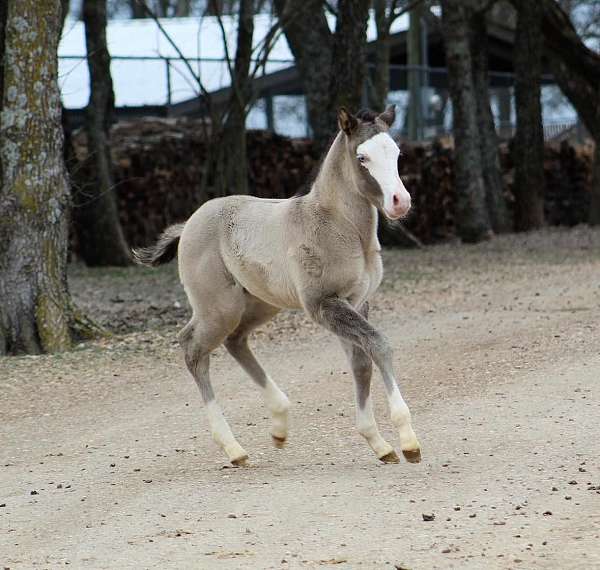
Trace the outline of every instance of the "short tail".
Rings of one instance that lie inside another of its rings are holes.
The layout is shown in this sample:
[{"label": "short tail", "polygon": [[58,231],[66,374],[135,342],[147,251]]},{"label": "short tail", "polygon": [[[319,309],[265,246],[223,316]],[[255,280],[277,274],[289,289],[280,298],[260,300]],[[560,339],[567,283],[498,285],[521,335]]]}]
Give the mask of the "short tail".
[{"label": "short tail", "polygon": [[152,246],[134,249],[132,251],[134,260],[137,264],[155,267],[173,260],[177,254],[179,240],[185,224],[181,223],[170,226],[160,235],[156,243]]}]

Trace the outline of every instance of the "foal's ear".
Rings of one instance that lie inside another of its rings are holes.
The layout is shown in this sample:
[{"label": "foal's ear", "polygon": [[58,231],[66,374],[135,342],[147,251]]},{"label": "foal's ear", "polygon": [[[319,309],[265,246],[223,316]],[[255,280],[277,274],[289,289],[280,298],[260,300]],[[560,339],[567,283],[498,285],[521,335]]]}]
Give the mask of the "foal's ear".
[{"label": "foal's ear", "polygon": [[395,105],[391,105],[387,107],[388,108],[377,117],[389,126],[388,127],[392,126],[395,120],[396,115],[395,110]]},{"label": "foal's ear", "polygon": [[338,111],[338,124],[341,130],[342,130],[346,133],[349,137],[358,125],[358,121],[346,108],[342,107]]}]

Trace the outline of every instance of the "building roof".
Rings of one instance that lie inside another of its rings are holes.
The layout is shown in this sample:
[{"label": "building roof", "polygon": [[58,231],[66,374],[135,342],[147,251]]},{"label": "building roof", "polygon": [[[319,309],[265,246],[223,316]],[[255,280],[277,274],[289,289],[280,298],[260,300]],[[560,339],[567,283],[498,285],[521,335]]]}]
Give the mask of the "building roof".
[{"label": "building roof", "polygon": [[[167,59],[179,57],[152,19],[120,19],[108,21],[107,32],[108,49],[112,57],[111,68],[117,107],[135,107],[165,105],[168,100],[168,80],[171,85],[171,104],[179,103],[198,97],[198,88],[195,80],[181,61],[170,61],[170,79],[167,78]],[[223,90],[230,86],[230,78],[226,62],[221,30],[216,17],[192,18],[161,18],[161,24],[200,76],[206,89],[211,92]],[[87,64],[84,27],[81,21],[67,20],[59,46],[59,82],[64,105],[68,110],[86,107],[89,97],[89,80]],[[266,66],[258,75],[270,75],[279,71],[289,74],[294,66],[293,57],[282,33],[273,47]],[[275,22],[274,16],[259,13],[255,18],[254,45],[257,49]],[[222,19],[231,59],[235,53],[237,26],[237,16],[223,16]],[[403,15],[394,22],[392,33],[408,29],[408,15]],[[369,42],[376,37],[374,18],[370,18],[367,34]],[[335,25],[335,17],[329,16],[330,28]]]}]

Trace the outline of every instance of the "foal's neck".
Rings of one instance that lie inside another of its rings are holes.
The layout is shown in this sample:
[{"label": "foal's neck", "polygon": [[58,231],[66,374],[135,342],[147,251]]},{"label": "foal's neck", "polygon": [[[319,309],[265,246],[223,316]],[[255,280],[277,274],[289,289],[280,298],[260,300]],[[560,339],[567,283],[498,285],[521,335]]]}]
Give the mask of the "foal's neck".
[{"label": "foal's neck", "polygon": [[376,209],[359,193],[354,169],[346,147],[345,135],[340,131],[331,146],[323,162],[322,166],[310,192],[309,197],[325,209],[330,211],[332,215],[348,221],[359,234],[364,246],[370,243],[376,234],[377,216]]}]

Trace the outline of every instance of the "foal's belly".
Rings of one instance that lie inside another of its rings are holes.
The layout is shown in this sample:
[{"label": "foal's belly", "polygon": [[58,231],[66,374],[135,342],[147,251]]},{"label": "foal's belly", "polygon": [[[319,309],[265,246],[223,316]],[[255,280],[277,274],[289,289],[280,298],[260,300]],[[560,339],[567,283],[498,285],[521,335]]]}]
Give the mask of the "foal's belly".
[{"label": "foal's belly", "polygon": [[247,258],[230,261],[229,268],[234,278],[247,292],[268,304],[283,309],[294,309],[301,308],[300,300],[283,263],[273,260],[259,262],[254,259]]}]

